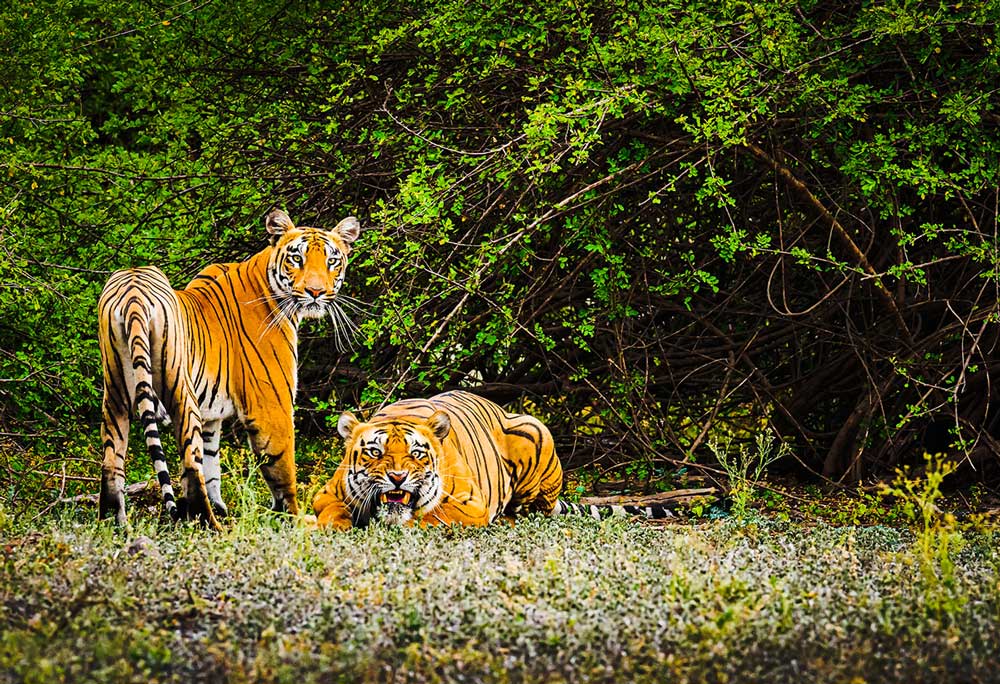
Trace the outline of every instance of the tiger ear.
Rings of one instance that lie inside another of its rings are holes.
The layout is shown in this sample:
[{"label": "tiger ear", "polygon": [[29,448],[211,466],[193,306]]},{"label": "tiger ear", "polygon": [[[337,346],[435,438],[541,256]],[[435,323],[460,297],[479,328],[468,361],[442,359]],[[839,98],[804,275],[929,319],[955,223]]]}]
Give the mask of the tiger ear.
[{"label": "tiger ear", "polygon": [[360,236],[360,225],[357,219],[352,216],[348,216],[338,223],[336,227],[331,231],[342,239],[348,244],[352,243]]},{"label": "tiger ear", "polygon": [[433,433],[439,440],[443,440],[447,437],[451,430],[451,421],[449,415],[445,412],[440,410],[435,412],[427,419],[427,423]]},{"label": "tiger ear", "polygon": [[276,237],[281,235],[295,227],[287,213],[279,209],[274,209],[265,216],[265,226],[269,234]]},{"label": "tiger ear", "polygon": [[353,430],[359,423],[356,417],[351,412],[347,411],[342,413],[338,420],[337,426],[339,434],[345,439],[349,438]]}]

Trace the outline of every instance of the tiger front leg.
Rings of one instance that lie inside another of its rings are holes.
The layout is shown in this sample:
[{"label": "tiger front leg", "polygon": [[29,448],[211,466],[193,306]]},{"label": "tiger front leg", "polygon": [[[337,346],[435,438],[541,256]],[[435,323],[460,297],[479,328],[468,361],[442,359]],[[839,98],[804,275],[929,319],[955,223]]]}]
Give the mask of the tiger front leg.
[{"label": "tiger front leg", "polygon": [[313,509],[316,513],[317,527],[322,528],[327,527],[342,531],[350,529],[355,523],[350,509],[347,505],[347,496],[346,479],[349,469],[346,463],[342,462],[331,478],[321,490],[315,494],[312,503]]},{"label": "tiger front leg", "polygon": [[340,531],[345,531],[350,529],[353,525],[351,514],[348,508],[342,501],[324,498],[322,491],[314,501],[314,508],[317,512],[317,527],[323,528],[327,527]]},{"label": "tiger front leg", "polygon": [[297,488],[294,455],[294,434],[290,414],[286,424],[282,421],[278,424],[259,421],[248,424],[251,446],[259,460],[262,475],[272,494],[272,510],[276,512],[286,512],[292,515],[298,515],[299,511],[296,494]]}]

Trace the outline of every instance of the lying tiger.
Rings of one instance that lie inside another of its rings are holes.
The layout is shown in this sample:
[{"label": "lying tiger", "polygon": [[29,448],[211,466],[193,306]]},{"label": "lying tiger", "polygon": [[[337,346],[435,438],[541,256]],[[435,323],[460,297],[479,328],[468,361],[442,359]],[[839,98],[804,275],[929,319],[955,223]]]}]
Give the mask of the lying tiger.
[{"label": "lying tiger", "polygon": [[590,506],[568,503],[558,499],[564,477],[549,430],[538,420],[528,415],[506,413],[499,405],[464,391],[452,391],[426,399],[407,399],[386,407],[366,422],[360,422],[350,411],[341,414],[337,430],[345,440],[345,457],[333,476],[313,500],[318,526],[341,530],[366,526],[375,519],[394,525],[420,524],[425,525],[452,524],[484,526],[501,517],[511,519],[518,514],[536,512],[548,515],[588,515],[596,517],[618,513],[642,515],[655,518],[674,517],[666,506]]}]

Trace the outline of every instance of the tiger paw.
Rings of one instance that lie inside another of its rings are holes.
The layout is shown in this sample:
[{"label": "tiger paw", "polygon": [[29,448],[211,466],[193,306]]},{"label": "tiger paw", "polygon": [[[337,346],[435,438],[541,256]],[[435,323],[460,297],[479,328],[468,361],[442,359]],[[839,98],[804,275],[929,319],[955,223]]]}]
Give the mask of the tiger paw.
[{"label": "tiger paw", "polygon": [[216,501],[211,501],[211,506],[213,510],[216,517],[220,519],[226,518],[228,515],[228,509],[224,503],[220,500]]},{"label": "tiger paw", "polygon": [[206,499],[197,497],[192,498],[184,497],[178,497],[177,502],[177,520],[198,521],[210,528],[217,530],[222,529],[217,519],[214,506],[210,506]]}]

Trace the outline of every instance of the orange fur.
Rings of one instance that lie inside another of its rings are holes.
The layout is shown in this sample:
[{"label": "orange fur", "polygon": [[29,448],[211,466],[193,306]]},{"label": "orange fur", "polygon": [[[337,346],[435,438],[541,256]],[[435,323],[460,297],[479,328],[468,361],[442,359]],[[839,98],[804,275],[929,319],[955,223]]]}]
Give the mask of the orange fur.
[{"label": "orange fur", "polygon": [[[298,513],[292,412],[297,382],[297,328],[300,320],[329,314],[337,325],[351,327],[335,299],[344,277],[350,245],[359,234],[357,220],[349,216],[332,231],[295,226],[284,212],[274,210],[265,220],[273,244],[244,262],[210,265],[182,290],[173,290],[164,274],[154,266],[117,271],[107,282],[99,302],[99,334],[104,380],[102,435],[103,456],[100,517],[114,516],[121,525],[126,521],[124,496],[125,464],[130,417],[134,409],[142,423],[147,445],[160,485],[165,507],[172,516],[199,515],[216,527],[216,514],[226,513],[219,487],[218,444],[222,420],[234,416],[247,428],[254,451],[261,457],[263,474],[272,492],[274,509]],[[157,426],[157,418],[173,420],[182,463],[182,498],[175,503]]]},{"label": "orange fur", "polygon": [[528,511],[552,512],[562,485],[562,470],[548,429],[532,416],[508,413],[492,402],[464,391],[452,391],[424,400],[403,400],[387,407],[362,424],[351,413],[342,414],[338,427],[345,440],[345,457],[332,478],[313,500],[318,525],[342,529],[366,525],[374,513],[373,506],[382,495],[406,499],[405,504],[386,500],[378,503],[378,514],[390,524],[459,524],[483,526],[501,517]]}]

